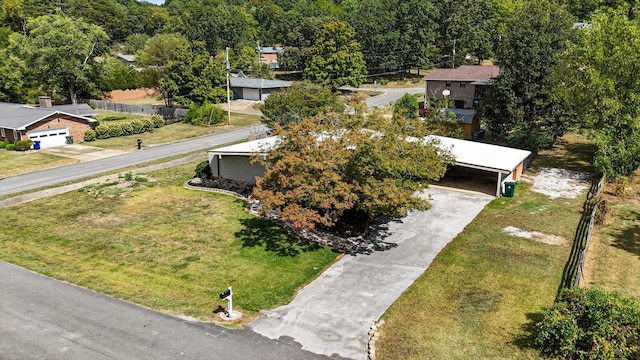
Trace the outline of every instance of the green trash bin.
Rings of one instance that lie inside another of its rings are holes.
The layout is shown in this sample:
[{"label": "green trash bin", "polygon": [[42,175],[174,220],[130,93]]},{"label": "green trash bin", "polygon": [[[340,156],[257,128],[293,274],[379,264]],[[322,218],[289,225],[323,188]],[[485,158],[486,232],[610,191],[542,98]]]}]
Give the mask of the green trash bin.
[{"label": "green trash bin", "polygon": [[515,192],[516,182],[505,182],[505,187],[504,196],[507,197],[513,197]]}]

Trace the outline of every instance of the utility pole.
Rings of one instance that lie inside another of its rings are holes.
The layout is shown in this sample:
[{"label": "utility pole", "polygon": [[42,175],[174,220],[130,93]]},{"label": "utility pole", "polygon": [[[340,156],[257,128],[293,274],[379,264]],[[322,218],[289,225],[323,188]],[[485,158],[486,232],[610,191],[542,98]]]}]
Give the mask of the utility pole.
[{"label": "utility pole", "polygon": [[453,43],[452,60],[452,68],[455,68],[455,63],[456,45],[456,40],[458,39],[453,39]]},{"label": "utility pole", "polygon": [[228,116],[228,125],[230,125],[231,121],[230,97],[230,73],[229,52],[229,47],[226,47],[225,57],[226,65],[226,72],[227,92]]}]

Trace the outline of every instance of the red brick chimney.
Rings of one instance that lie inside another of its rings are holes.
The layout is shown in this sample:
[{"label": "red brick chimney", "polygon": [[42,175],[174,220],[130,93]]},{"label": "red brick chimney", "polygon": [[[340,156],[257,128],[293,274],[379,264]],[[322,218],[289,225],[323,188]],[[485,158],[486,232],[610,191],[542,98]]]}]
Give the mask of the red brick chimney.
[{"label": "red brick chimney", "polygon": [[39,106],[42,107],[52,107],[52,102],[50,97],[48,96],[40,96],[39,99]]}]

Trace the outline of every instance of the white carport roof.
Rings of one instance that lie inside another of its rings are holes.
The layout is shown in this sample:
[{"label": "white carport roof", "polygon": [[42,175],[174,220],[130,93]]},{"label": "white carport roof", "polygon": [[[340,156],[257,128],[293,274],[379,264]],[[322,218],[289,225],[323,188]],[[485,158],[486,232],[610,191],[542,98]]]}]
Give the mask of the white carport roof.
[{"label": "white carport roof", "polygon": [[[439,136],[431,136],[440,141],[440,147],[450,150],[456,161],[457,165],[495,172],[510,173],[520,165],[531,153],[529,151],[471,141]],[[265,154],[276,144],[278,139],[275,135],[271,137],[250,141],[210,150],[208,154],[221,156],[232,155],[249,156],[256,153]]]},{"label": "white carport roof", "polygon": [[210,159],[213,156],[227,156],[231,155],[248,156],[258,153],[263,154],[268,153],[270,149],[274,147],[278,139],[275,135],[267,138],[258,139],[210,150],[208,151]]},{"label": "white carport roof", "polygon": [[531,155],[530,151],[495,145],[471,141],[439,136],[432,136],[440,141],[440,146],[449,149],[454,157],[457,165],[496,172],[509,173],[518,167],[527,157]]}]

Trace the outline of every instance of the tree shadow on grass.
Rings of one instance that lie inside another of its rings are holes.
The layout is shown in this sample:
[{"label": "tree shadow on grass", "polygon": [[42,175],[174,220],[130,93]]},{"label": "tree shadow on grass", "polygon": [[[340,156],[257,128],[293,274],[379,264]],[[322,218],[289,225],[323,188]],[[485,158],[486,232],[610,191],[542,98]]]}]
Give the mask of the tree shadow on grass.
[{"label": "tree shadow on grass", "polygon": [[542,321],[544,317],[544,313],[540,312],[536,313],[527,313],[526,317],[528,321],[522,327],[523,333],[518,336],[514,339],[513,344],[519,348],[524,350],[531,349],[535,349],[533,345],[535,338],[535,325],[541,321]]},{"label": "tree shadow on grass", "polygon": [[629,252],[640,257],[640,211],[630,210],[628,215],[627,220],[631,220],[632,224],[631,226],[624,228],[614,234],[615,239],[613,241],[612,245],[618,248]]},{"label": "tree shadow on grass", "polygon": [[290,236],[279,226],[274,222],[269,220],[258,218],[240,219],[243,229],[235,233],[235,236],[241,239],[244,247],[254,247],[259,246],[264,247],[266,251],[274,252],[279,256],[296,256],[301,253],[319,250],[322,247],[316,243],[302,239],[298,239]]},{"label": "tree shadow on grass", "polygon": [[543,150],[536,156],[536,160],[532,166],[533,169],[548,168],[561,168],[569,170],[593,173],[594,169],[591,163],[596,149],[596,146],[586,141],[571,141],[571,136],[569,135],[569,141],[563,139],[559,140],[551,150]]}]

